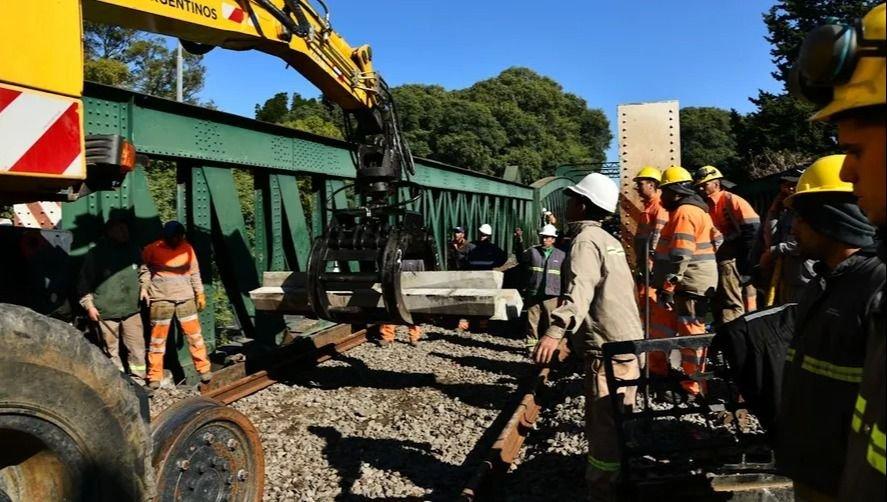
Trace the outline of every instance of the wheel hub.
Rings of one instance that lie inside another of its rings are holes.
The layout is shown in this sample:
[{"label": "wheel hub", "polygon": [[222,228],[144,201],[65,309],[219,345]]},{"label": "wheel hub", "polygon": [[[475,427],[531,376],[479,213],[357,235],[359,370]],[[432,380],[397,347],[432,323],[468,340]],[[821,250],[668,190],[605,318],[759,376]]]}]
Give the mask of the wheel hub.
[{"label": "wheel hub", "polygon": [[154,462],[157,473],[157,491],[160,500],[193,501],[212,501],[219,502],[260,500],[262,495],[264,462],[257,432],[248,419],[237,411],[206,398],[194,398],[175,405],[160,416],[154,425],[152,434],[155,444]]},{"label": "wheel hub", "polygon": [[85,470],[90,468],[86,457],[74,439],[58,425],[30,410],[4,410],[0,415],[0,442],[3,446],[0,456],[0,501],[33,500],[77,500],[81,490],[79,484]]}]

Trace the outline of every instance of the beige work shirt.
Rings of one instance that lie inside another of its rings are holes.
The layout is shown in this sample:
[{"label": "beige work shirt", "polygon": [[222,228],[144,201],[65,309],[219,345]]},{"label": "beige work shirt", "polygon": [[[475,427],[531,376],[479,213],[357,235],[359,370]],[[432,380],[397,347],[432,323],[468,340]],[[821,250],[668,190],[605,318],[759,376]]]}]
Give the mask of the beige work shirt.
[{"label": "beige work shirt", "polygon": [[578,221],[570,224],[570,232],[575,235],[572,245],[562,269],[564,284],[562,295],[562,304],[551,313],[552,324],[545,335],[561,339],[567,332],[571,332],[575,347],[584,353],[599,353],[603,343],[644,338],[635,296],[635,286],[622,244],[600,227],[600,223],[595,221]]}]

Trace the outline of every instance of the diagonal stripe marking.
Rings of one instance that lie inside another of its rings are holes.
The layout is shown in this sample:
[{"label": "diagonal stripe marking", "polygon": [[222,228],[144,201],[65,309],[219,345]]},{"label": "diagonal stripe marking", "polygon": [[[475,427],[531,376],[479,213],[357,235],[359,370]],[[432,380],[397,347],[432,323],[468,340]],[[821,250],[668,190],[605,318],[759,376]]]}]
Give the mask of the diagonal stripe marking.
[{"label": "diagonal stripe marking", "polygon": [[7,170],[18,161],[55,122],[71,104],[71,102],[57,99],[50,99],[30,93],[23,93],[11,103],[0,114],[0,171]]},{"label": "diagonal stripe marking", "polygon": [[15,100],[22,92],[13,90],[0,87],[0,113],[14,100]]},{"label": "diagonal stripe marking", "polygon": [[71,103],[69,107],[64,113],[40,138],[8,171],[13,172],[39,172],[51,174],[62,174],[70,165],[73,159],[78,158],[80,151],[80,127],[77,103]]}]

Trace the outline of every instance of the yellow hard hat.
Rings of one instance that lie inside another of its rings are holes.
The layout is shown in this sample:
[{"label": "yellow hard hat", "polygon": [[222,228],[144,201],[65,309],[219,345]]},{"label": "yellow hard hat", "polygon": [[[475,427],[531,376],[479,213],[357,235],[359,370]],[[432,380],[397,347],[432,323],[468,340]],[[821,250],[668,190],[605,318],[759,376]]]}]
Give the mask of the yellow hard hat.
[{"label": "yellow hard hat", "polygon": [[811,120],[828,120],[838,113],[852,109],[887,104],[887,45],[884,40],[887,35],[887,4],[881,3],[869,11],[857,25],[828,24],[812,30],[805,39],[801,49],[799,58],[789,77],[790,87],[793,93],[823,107],[811,116]]},{"label": "yellow hard hat", "polygon": [[691,182],[692,178],[689,172],[682,167],[673,165],[666,168],[661,177],[661,182],[660,186],[664,187],[673,184],[687,182]]},{"label": "yellow hard hat", "polygon": [[658,168],[651,166],[643,166],[637,174],[633,179],[633,181],[637,181],[643,179],[651,179],[661,183],[662,179],[662,174]]},{"label": "yellow hard hat", "polygon": [[853,193],[853,184],[841,180],[840,171],[847,155],[830,155],[818,159],[799,177],[794,194],[785,199],[785,205],[790,207],[796,198],[805,194],[826,193],[826,192]]},{"label": "yellow hard hat", "polygon": [[717,179],[720,179],[724,177],[722,173],[715,166],[707,165],[696,170],[693,176],[694,184],[697,186],[703,183]]}]

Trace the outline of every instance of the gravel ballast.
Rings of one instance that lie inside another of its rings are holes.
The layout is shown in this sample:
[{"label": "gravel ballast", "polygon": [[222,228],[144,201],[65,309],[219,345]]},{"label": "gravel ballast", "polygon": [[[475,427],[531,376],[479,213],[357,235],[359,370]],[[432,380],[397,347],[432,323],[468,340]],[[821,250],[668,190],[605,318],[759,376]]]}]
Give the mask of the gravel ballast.
[{"label": "gravel ballast", "polygon": [[[487,429],[513,399],[518,384],[535,369],[525,353],[522,339],[452,331],[425,325],[425,336],[416,348],[408,345],[405,330],[399,328],[397,343],[381,348],[370,342],[353,349],[343,355],[234,403],[234,407],[248,416],[260,432],[266,459],[265,500],[391,499],[454,500],[496,438]],[[182,389],[160,389],[152,399],[152,414],[197,391]]]}]

